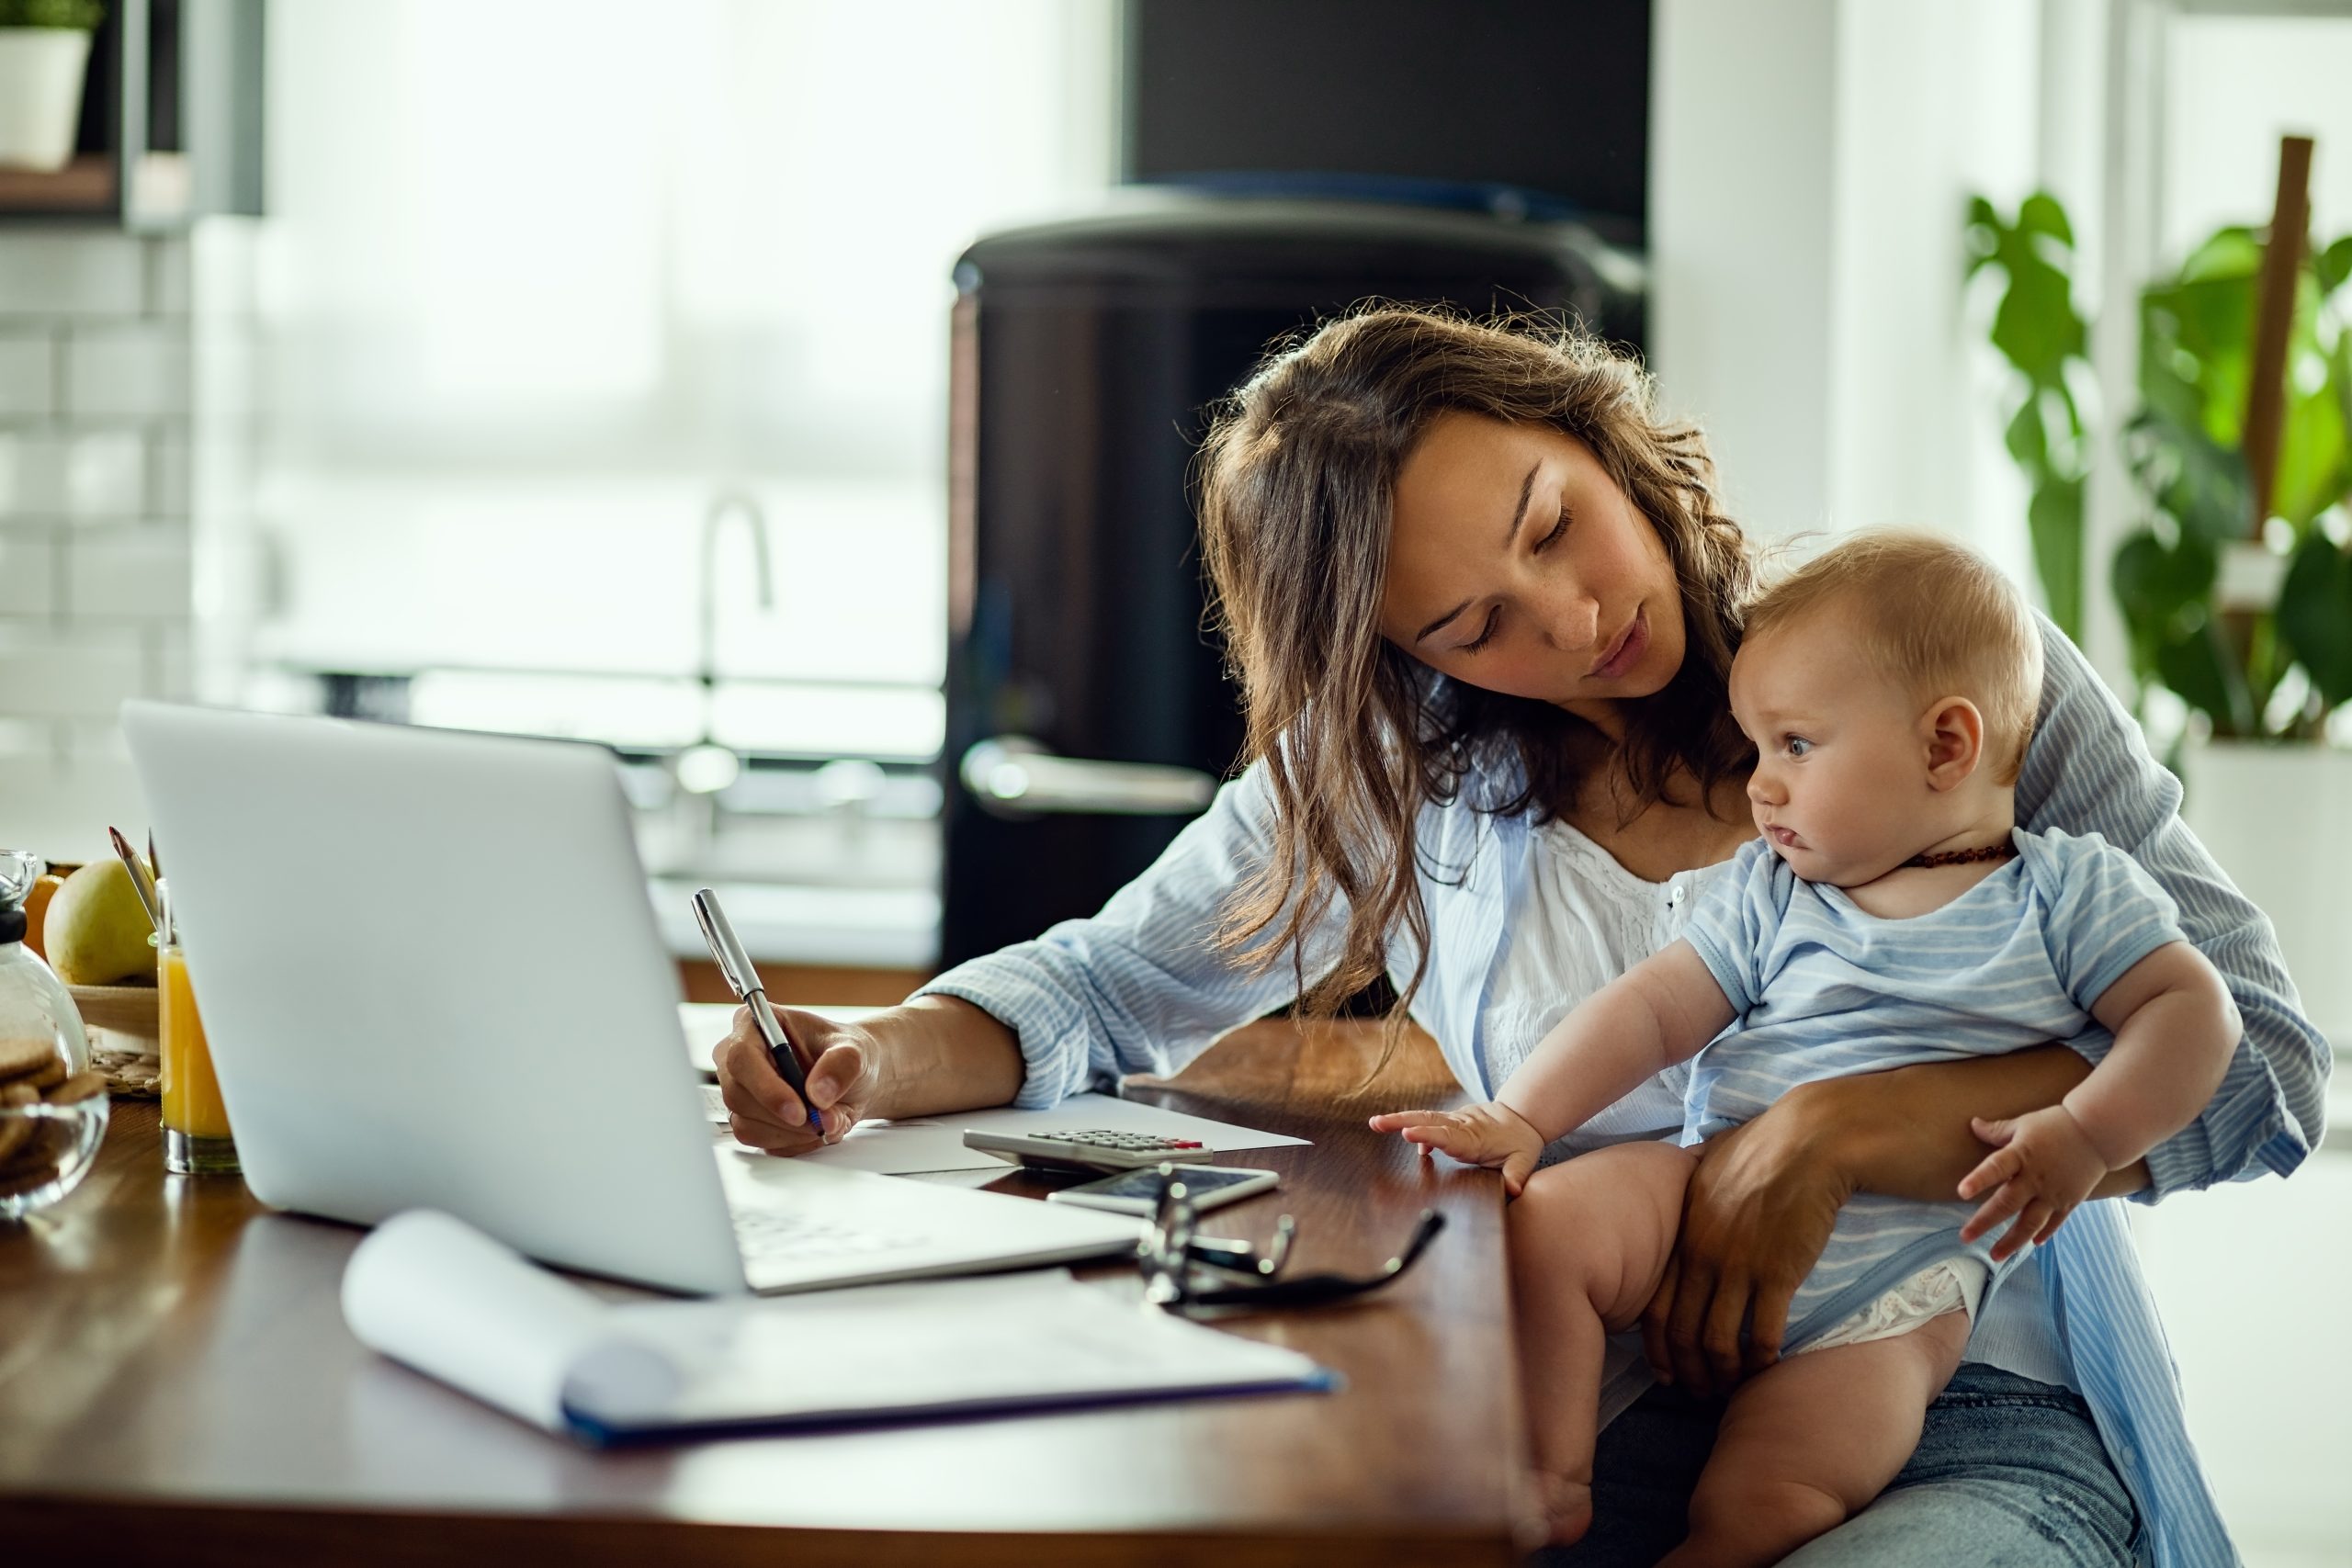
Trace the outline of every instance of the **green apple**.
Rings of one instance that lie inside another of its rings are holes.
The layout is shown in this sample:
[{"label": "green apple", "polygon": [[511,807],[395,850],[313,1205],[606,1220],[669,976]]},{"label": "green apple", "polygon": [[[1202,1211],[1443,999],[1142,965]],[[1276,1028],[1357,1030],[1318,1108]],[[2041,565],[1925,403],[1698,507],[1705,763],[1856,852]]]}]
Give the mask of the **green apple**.
[{"label": "green apple", "polygon": [[87,863],[69,875],[51,900],[44,918],[43,943],[49,964],[62,979],[72,985],[108,985],[136,978],[153,979],[156,957],[148,939],[153,928],[128,871],[119,859]]}]

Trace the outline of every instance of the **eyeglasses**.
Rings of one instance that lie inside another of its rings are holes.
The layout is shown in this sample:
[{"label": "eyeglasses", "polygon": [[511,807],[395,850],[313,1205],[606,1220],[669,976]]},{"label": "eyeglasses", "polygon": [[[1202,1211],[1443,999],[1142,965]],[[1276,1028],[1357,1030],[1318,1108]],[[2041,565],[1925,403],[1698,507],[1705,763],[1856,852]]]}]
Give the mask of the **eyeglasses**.
[{"label": "eyeglasses", "polygon": [[1292,1216],[1283,1215],[1263,1254],[1248,1243],[1198,1235],[1195,1212],[1182,1179],[1163,1167],[1160,1190],[1150,1225],[1137,1247],[1138,1264],[1146,1281],[1146,1301],[1171,1311],[1227,1306],[1263,1307],[1321,1304],[1371,1292],[1402,1275],[1419,1258],[1443,1225],[1443,1214],[1433,1209],[1424,1210],[1404,1248],[1370,1275],[1353,1276],[1323,1272],[1282,1279],[1297,1227]]}]

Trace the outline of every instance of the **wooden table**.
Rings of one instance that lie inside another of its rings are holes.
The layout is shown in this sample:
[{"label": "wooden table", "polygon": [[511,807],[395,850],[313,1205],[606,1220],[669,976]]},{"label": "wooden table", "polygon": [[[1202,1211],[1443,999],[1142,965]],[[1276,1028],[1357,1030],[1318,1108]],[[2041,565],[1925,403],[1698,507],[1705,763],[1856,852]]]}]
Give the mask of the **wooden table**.
[{"label": "wooden table", "polygon": [[[1283,1170],[1281,1191],[1216,1213],[1213,1230],[1263,1240],[1284,1211],[1300,1224],[1294,1268],[1366,1269],[1396,1250],[1426,1204],[1443,1210],[1448,1225],[1410,1275],[1356,1304],[1247,1316],[1232,1330],[1298,1348],[1344,1375],[1344,1390],[824,1435],[751,1438],[593,1454],[547,1436],[363,1349],[343,1325],[336,1290],[359,1229],[267,1211],[235,1179],[164,1177],[153,1105],[119,1102],[96,1169],[61,1206],[0,1234],[0,1552],[12,1562],[402,1564],[469,1561],[642,1568],[647,1564],[1506,1564],[1517,1562],[1527,1522],[1498,1182],[1487,1173],[1438,1168],[1362,1125],[1366,1110],[1443,1100],[1455,1092],[1425,1041],[1415,1040],[1368,1093],[1359,1086],[1379,1046],[1372,1027],[1261,1024],[1230,1036],[1169,1086],[1132,1080],[1128,1089],[1182,1110],[1302,1134],[1313,1147],[1253,1151],[1246,1158]],[[1020,1173],[996,1186],[1040,1192],[1041,1179]]]}]

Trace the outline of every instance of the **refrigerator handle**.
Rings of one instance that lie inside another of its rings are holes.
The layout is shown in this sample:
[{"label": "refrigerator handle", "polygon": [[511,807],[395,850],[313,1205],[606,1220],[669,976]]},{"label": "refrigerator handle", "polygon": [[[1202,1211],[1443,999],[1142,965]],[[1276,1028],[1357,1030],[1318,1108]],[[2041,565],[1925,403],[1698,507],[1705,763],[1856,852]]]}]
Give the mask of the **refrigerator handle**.
[{"label": "refrigerator handle", "polygon": [[1059,757],[1032,738],[999,735],[977,742],[964,753],[958,771],[962,783],[984,810],[1010,819],[1057,814],[1193,815],[1207,807],[1218,785],[1211,774],[1193,768]]}]

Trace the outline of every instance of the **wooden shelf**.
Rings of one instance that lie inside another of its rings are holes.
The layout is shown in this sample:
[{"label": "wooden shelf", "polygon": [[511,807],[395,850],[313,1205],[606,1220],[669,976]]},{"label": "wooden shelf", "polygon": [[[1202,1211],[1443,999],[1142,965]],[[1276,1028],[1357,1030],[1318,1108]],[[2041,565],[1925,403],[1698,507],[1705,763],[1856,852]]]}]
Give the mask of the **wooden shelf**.
[{"label": "wooden shelf", "polygon": [[0,214],[108,215],[117,209],[115,162],[109,155],[95,154],[76,157],[63,168],[53,172],[0,165]]}]

